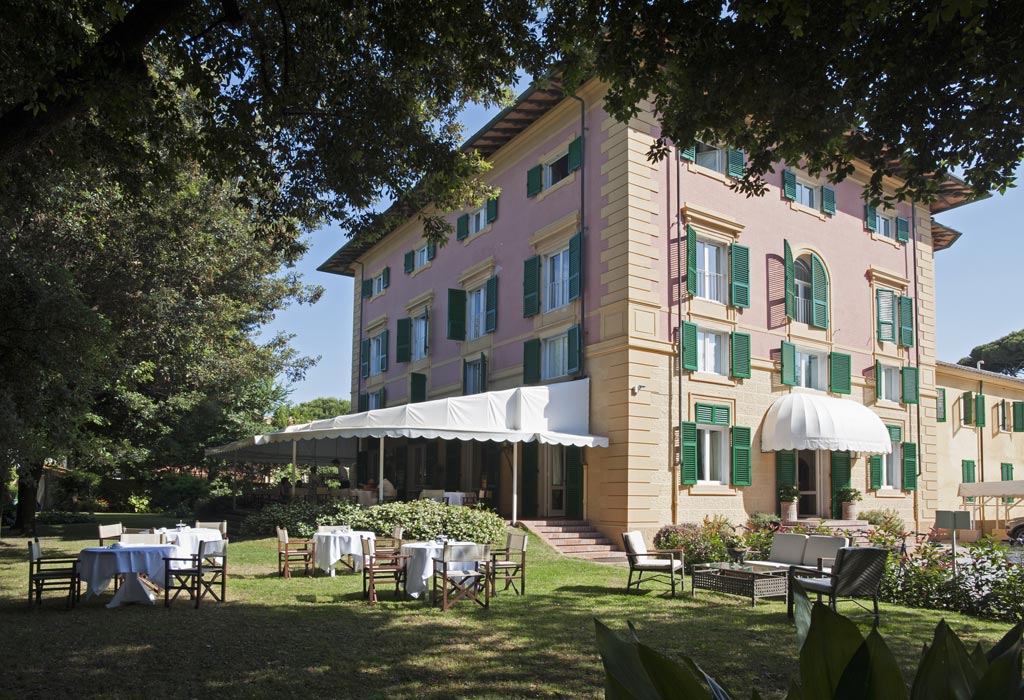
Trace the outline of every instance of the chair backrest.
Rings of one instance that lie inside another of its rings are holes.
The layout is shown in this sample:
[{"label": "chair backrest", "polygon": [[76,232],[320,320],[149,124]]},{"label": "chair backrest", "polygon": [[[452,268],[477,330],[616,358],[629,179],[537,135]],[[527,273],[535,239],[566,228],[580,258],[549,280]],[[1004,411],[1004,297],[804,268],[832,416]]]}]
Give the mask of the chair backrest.
[{"label": "chair backrest", "polygon": [[639,531],[630,531],[622,533],[623,542],[627,553],[640,556],[647,555],[648,551],[642,535]]},{"label": "chair backrest", "polygon": [[396,524],[392,530],[392,538],[397,540],[401,540],[403,536],[404,532],[403,526]]},{"label": "chair backrest", "polygon": [[442,560],[446,562],[470,562],[475,563],[489,559],[490,545],[472,544],[454,544],[446,543],[442,555]]},{"label": "chair backrest", "polygon": [[282,528],[278,526],[276,528],[277,539],[279,544],[288,544],[289,541],[287,529]]},{"label": "chair backrest", "polygon": [[808,535],[787,533],[775,533],[773,539],[768,561],[796,565],[802,565],[804,560],[804,553],[808,539]]},{"label": "chair backrest", "polygon": [[122,535],[124,531],[122,523],[115,523],[111,524],[98,526],[98,537],[101,543],[105,539],[113,539],[118,538]]},{"label": "chair backrest", "polygon": [[36,538],[28,542],[30,565],[34,565],[41,557],[41,547],[38,538]]},{"label": "chair backrest", "polygon": [[525,534],[508,533],[506,540],[506,548],[510,551],[525,552],[528,536]]},{"label": "chair backrest", "polygon": [[822,536],[812,535],[807,539],[803,555],[802,565],[816,568],[819,558],[831,559],[835,559],[840,548],[849,546],[849,542],[846,537],[838,536]]},{"label": "chair backrest", "polygon": [[364,559],[364,563],[366,563],[368,557],[373,557],[375,554],[375,539],[373,538],[361,537],[361,544],[362,552]]},{"label": "chair backrest", "polygon": [[195,523],[195,528],[215,529],[220,531],[222,537],[227,538],[227,520],[217,521],[196,521]]},{"label": "chair backrest", "polygon": [[228,540],[212,540],[200,541],[198,551],[198,560],[201,565],[207,565],[222,566],[227,557]]},{"label": "chair backrest", "polygon": [[148,545],[155,544],[159,545],[164,543],[164,535],[151,533],[126,533],[121,536],[120,541],[122,545]]},{"label": "chair backrest", "polygon": [[871,547],[844,547],[839,549],[832,572],[834,595],[846,597],[871,596],[875,595],[882,581],[889,552],[887,548]]},{"label": "chair backrest", "polygon": [[341,530],[342,526],[336,525],[319,525],[317,531],[319,534],[323,534],[332,533]]},{"label": "chair backrest", "polygon": [[444,490],[422,490],[419,497],[421,499],[431,500],[442,503],[444,502]]}]

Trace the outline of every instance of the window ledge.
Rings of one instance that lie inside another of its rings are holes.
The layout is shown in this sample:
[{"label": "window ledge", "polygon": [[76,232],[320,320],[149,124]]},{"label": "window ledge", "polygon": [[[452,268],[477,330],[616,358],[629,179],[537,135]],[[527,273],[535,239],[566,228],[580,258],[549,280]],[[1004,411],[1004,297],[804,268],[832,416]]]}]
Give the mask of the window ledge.
[{"label": "window ledge", "polygon": [[411,278],[418,276],[423,271],[430,269],[433,261],[428,261],[428,262],[410,272],[408,276]]},{"label": "window ledge", "polygon": [[468,246],[473,242],[491,231],[494,226],[494,222],[489,223],[483,228],[476,232],[469,235],[461,241],[464,246]]},{"label": "window ledge", "polygon": [[381,290],[381,292],[374,294],[367,298],[367,301],[371,302],[379,298],[384,297],[387,293],[387,289]]},{"label": "window ledge", "polygon": [[908,495],[905,491],[889,488],[883,488],[875,490],[875,497],[879,498],[894,499],[906,499]]},{"label": "window ledge", "polygon": [[737,495],[738,491],[733,487],[722,484],[701,484],[699,483],[688,487],[688,494],[692,496],[730,496]]},{"label": "window ledge", "polygon": [[788,200],[791,210],[804,213],[819,219],[822,221],[827,221],[828,217],[824,212],[799,203],[794,200]]},{"label": "window ledge", "polygon": [[870,232],[871,238],[876,241],[886,243],[897,249],[901,248],[903,244],[894,238],[890,238],[880,235],[875,232]]},{"label": "window ledge", "polygon": [[880,407],[896,409],[901,409],[902,405],[900,402],[882,398],[876,398],[875,405]]},{"label": "window ledge", "polygon": [[576,181],[578,171],[577,169],[557,183],[549,187],[544,189],[539,193],[533,197],[534,201],[542,201],[550,194]]},{"label": "window ledge", "polygon": [[702,175],[721,182],[727,185],[731,185],[733,181],[728,175],[697,164],[691,161],[687,161],[687,168],[689,172]]},{"label": "window ledge", "polygon": [[690,376],[690,381],[698,381],[711,384],[715,384],[725,386],[735,386],[736,383],[734,379],[728,376],[705,372],[693,371]]}]

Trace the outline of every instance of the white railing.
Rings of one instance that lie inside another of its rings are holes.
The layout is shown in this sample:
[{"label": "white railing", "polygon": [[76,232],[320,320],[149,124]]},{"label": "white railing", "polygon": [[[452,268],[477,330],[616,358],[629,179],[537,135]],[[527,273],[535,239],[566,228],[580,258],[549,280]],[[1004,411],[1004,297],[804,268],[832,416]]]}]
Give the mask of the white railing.
[{"label": "white railing", "polygon": [[808,298],[801,298],[797,297],[795,300],[796,306],[796,321],[810,324],[812,320],[812,300]]},{"label": "white railing", "polygon": [[725,284],[725,276],[719,273],[697,270],[697,296],[703,298],[722,303],[726,303]]}]

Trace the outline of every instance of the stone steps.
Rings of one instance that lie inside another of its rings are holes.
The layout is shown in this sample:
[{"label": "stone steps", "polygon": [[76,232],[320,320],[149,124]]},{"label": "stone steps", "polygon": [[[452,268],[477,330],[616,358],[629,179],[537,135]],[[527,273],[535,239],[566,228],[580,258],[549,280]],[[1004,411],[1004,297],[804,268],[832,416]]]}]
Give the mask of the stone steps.
[{"label": "stone steps", "polygon": [[612,540],[593,528],[586,521],[572,520],[534,520],[519,522],[562,555],[580,559],[613,561],[624,557]]}]

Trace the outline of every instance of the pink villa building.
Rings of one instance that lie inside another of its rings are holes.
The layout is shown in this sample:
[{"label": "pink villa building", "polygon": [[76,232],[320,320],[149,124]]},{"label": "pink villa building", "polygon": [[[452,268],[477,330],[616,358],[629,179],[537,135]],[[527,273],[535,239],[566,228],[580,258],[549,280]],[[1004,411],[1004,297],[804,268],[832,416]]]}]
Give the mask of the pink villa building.
[{"label": "pink villa building", "polygon": [[[483,206],[449,215],[456,234],[443,248],[426,244],[415,216],[368,245],[349,243],[319,269],[355,278],[352,392],[362,410],[483,391],[590,378],[590,432],[610,438],[606,449],[524,445],[514,466],[510,450],[493,443],[394,440],[385,461],[401,496],[427,488],[483,490],[501,512],[510,514],[512,468],[518,469],[522,518],[581,518],[614,539],[624,529],[641,529],[649,537],[661,526],[721,513],[740,523],[752,512],[778,512],[780,485],[797,486],[800,518],[838,518],[837,490],[851,485],[865,494],[860,508],[895,508],[911,523],[929,522],[937,503],[940,468],[936,379],[934,254],[953,243],[960,234],[933,221],[932,215],[966,203],[971,193],[962,183],[949,179],[936,202],[875,211],[862,199],[865,167],[835,187],[792,164],[778,164],[765,196],[748,198],[730,188],[744,161],[742,152],[699,143],[680,149],[658,164],[645,157],[659,126],[648,108],[628,124],[617,123],[602,110],[604,86],[592,80],[572,99],[555,88],[529,90],[465,143],[494,164],[487,178],[501,193]],[[359,465],[376,464],[375,445],[365,444]],[[891,452],[877,455],[880,440]]]}]

